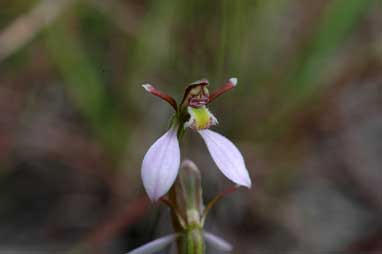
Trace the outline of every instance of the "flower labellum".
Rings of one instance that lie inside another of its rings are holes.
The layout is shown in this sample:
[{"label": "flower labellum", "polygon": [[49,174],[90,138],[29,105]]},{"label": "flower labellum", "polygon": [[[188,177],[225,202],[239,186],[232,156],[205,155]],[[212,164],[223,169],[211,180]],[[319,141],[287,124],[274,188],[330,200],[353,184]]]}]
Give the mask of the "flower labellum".
[{"label": "flower labellum", "polygon": [[194,130],[207,129],[214,125],[216,125],[218,122],[214,115],[204,106],[202,106],[198,108],[188,107],[187,110],[190,115],[190,119],[186,122],[184,126],[185,128],[189,127]]}]

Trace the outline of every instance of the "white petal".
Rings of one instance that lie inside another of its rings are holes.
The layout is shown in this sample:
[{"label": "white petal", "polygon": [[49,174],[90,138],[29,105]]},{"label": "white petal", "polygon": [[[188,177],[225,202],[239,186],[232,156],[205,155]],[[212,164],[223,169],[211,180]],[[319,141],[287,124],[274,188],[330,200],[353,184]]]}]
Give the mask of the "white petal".
[{"label": "white petal", "polygon": [[251,180],[248,173],[242,154],[240,152],[232,142],[223,136],[215,132],[206,129],[198,131],[204,140],[211,155],[217,166],[227,178],[236,183],[240,185],[245,186],[249,188],[251,187]]},{"label": "white petal", "polygon": [[166,194],[175,181],[180,165],[180,152],[179,143],[177,137],[177,129],[172,128],[162,136],[150,147],[145,156],[142,163],[142,175],[143,183],[147,193],[152,200],[155,201]]},{"label": "white petal", "polygon": [[229,252],[233,250],[233,249],[232,245],[228,243],[228,242],[221,238],[208,232],[205,232],[203,233],[205,241],[217,250],[225,252]]},{"label": "white petal", "polygon": [[150,254],[160,250],[164,248],[175,241],[177,237],[177,235],[175,234],[170,234],[172,235],[165,236],[157,239],[144,245],[133,250],[127,253],[128,254]]}]

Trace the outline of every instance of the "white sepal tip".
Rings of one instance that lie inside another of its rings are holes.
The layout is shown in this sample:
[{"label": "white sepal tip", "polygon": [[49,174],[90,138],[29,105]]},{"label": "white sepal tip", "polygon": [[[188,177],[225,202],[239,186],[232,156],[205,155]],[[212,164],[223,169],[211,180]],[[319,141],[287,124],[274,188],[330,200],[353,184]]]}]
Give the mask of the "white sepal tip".
[{"label": "white sepal tip", "polygon": [[150,84],[142,84],[142,86],[146,91],[150,92],[152,90],[153,86]]},{"label": "white sepal tip", "polygon": [[236,86],[238,81],[239,80],[235,77],[230,78],[229,81],[234,85],[232,86]]}]

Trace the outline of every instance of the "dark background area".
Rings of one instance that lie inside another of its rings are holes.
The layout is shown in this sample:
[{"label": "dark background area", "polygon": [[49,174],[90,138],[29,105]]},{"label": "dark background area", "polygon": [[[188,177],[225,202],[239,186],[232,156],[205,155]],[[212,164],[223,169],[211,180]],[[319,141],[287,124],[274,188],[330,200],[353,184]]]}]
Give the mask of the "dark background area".
[{"label": "dark background area", "polygon": [[[282,253],[382,253],[382,119],[381,115],[382,63],[382,10],[380,0],[322,0],[316,1],[294,0],[203,1],[73,0],[2,0],[0,4],[0,253],[122,253],[172,231],[167,208],[160,204],[151,204],[145,194],[140,176],[141,160],[149,147],[166,129],[173,110],[160,100],[146,93],[140,85],[150,83],[180,100],[187,84],[205,77],[210,81],[210,90],[214,90],[231,77],[239,77],[238,86],[211,104],[210,109],[220,122],[214,129],[233,141],[243,153],[254,185],[251,190],[241,189],[222,200],[209,215],[206,228],[231,242],[236,248],[235,253],[277,254]],[[206,201],[230,185],[227,179],[218,171],[200,137],[190,131],[186,134],[182,155],[193,160],[202,169],[204,196]]]}]

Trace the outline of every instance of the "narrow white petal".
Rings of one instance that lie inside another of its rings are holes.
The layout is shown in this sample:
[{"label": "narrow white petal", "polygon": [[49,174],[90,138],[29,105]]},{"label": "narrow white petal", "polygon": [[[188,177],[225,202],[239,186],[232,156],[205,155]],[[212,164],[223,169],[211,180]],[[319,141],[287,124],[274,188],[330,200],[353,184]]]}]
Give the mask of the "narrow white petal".
[{"label": "narrow white petal", "polygon": [[239,185],[245,186],[249,188],[251,187],[251,181],[242,155],[235,145],[229,140],[223,136],[217,133],[207,129],[198,131],[204,140],[211,155],[217,166],[227,178]]},{"label": "narrow white petal", "polygon": [[205,232],[203,233],[205,241],[209,244],[209,245],[217,250],[225,252],[229,252],[233,250],[233,249],[232,245],[228,243],[228,242],[221,238],[208,232]]},{"label": "narrow white petal", "polygon": [[128,254],[150,254],[163,249],[164,248],[175,241],[177,237],[177,235],[176,234],[172,234],[157,239],[144,245],[133,250],[127,253]]},{"label": "narrow white petal", "polygon": [[143,183],[147,193],[154,202],[167,193],[170,188],[173,184],[176,178],[180,165],[180,152],[179,143],[177,137],[177,129],[172,128],[157,140],[149,149],[144,157],[142,164],[142,175]]}]

